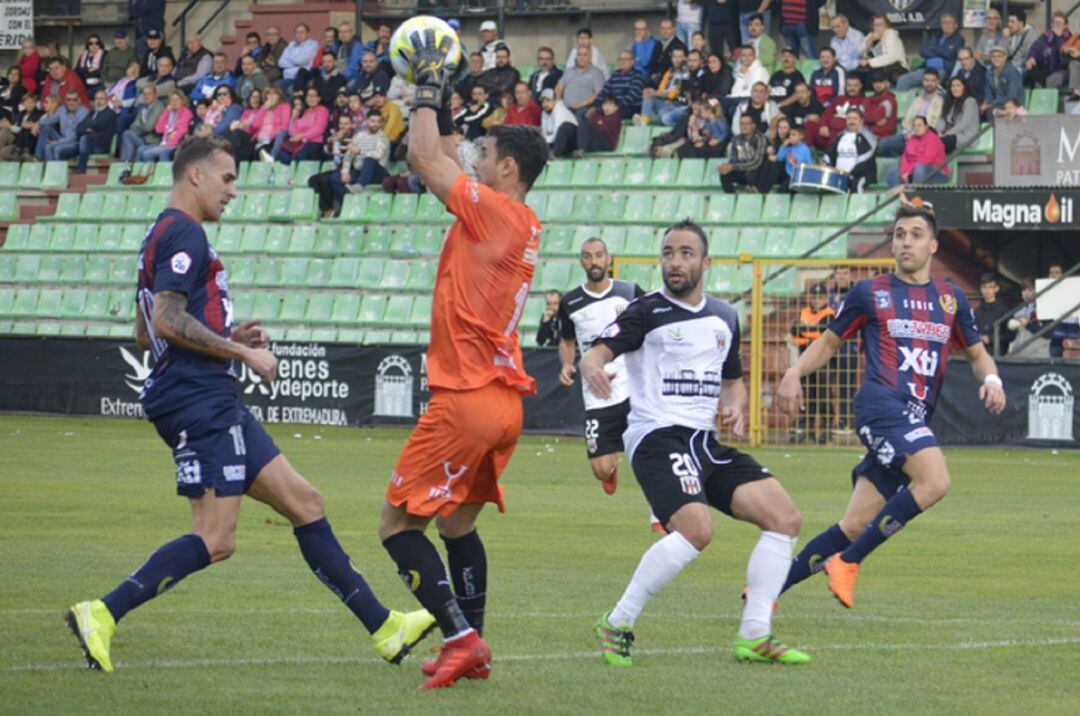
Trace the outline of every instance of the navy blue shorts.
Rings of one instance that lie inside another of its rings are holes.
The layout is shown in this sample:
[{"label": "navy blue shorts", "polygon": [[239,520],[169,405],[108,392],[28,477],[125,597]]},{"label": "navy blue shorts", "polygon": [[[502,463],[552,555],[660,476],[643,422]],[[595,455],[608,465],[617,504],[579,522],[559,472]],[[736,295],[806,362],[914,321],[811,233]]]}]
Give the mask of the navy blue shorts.
[{"label": "navy blue shorts", "polygon": [[231,425],[220,427],[220,420],[202,420],[187,414],[170,414],[153,422],[159,434],[172,449],[177,469],[177,493],[184,497],[199,498],[210,488],[220,497],[237,496],[245,493],[263,468],[281,452],[270,437],[247,408],[241,405],[231,413]]},{"label": "navy blue shorts", "polygon": [[852,472],[852,485],[861,476],[866,477],[886,500],[907,487],[911,480],[902,469],[908,456],[927,448],[939,446],[936,437],[927,423],[927,416],[923,405],[915,401],[893,401],[886,405],[876,402],[872,410],[857,410],[855,423],[858,436],[869,451]]}]

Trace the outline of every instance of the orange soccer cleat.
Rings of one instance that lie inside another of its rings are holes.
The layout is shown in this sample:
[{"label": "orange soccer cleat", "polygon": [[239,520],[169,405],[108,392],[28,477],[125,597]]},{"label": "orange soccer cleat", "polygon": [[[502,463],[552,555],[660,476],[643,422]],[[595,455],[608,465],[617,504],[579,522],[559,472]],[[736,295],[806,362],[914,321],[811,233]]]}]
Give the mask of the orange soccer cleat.
[{"label": "orange soccer cleat", "polygon": [[858,563],[850,563],[843,560],[839,552],[824,561],[824,570],[828,579],[827,583],[830,590],[841,604],[847,608],[853,607],[854,603],[855,584],[858,576],[859,567]]},{"label": "orange soccer cleat", "polygon": [[484,667],[491,671],[487,665],[491,658],[491,650],[475,631],[471,631],[465,635],[444,643],[438,658],[435,662],[435,670],[431,677],[421,685],[420,689],[427,689],[451,687],[461,678],[474,678],[469,673]]},{"label": "orange soccer cleat", "polygon": [[[464,675],[463,678],[473,680],[486,680],[490,675],[490,664],[484,664],[476,667]],[[433,659],[427,659],[422,662],[420,668],[422,675],[429,677],[434,676],[437,671],[439,666],[439,661],[437,657]],[[432,651],[441,651],[437,648],[433,648]]]},{"label": "orange soccer cleat", "polygon": [[607,495],[612,495],[616,492],[617,486],[617,467],[612,470],[612,471],[608,478],[601,481],[602,488]]}]

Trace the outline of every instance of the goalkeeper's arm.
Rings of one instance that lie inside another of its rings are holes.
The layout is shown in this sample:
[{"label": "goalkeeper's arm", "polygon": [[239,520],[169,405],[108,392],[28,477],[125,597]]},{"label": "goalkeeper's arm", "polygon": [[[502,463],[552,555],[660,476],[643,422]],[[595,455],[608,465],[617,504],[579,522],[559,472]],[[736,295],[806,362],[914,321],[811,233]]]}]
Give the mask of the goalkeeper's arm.
[{"label": "goalkeeper's arm", "polygon": [[462,172],[460,165],[449,157],[444,148],[438,125],[437,110],[430,107],[419,107],[413,111],[409,133],[409,143],[407,155],[407,163],[420,177],[425,186],[444,203],[455,181]]}]

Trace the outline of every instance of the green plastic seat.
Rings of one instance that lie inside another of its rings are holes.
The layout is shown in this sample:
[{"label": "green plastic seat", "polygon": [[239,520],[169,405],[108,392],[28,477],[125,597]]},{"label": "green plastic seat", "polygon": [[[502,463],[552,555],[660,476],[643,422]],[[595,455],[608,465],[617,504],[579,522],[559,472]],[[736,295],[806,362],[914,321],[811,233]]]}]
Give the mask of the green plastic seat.
[{"label": "green plastic seat", "polygon": [[35,327],[35,335],[42,336],[58,336],[61,334],[62,324],[56,321],[41,321],[39,320]]},{"label": "green plastic seat", "polygon": [[16,273],[17,256],[9,253],[0,252],[0,283],[13,283],[17,282]]},{"label": "green plastic seat", "polygon": [[289,237],[286,252],[292,254],[310,255],[314,252],[316,233],[316,226],[309,224],[305,225],[294,225],[289,232]]},{"label": "green plastic seat", "polygon": [[243,187],[248,188],[262,188],[272,186],[272,182],[271,175],[279,165],[265,162],[249,162],[243,177]]},{"label": "green plastic seat", "polygon": [[567,191],[555,191],[549,193],[546,204],[541,212],[538,212],[542,219],[546,221],[567,221],[572,219],[574,210],[575,200],[575,193]]},{"label": "green plastic seat", "polygon": [[393,196],[390,220],[399,223],[408,223],[414,220],[417,207],[417,195],[410,193],[400,193]]},{"label": "green plastic seat", "polygon": [[446,230],[440,226],[422,226],[418,228],[414,241],[416,249],[423,255],[436,255],[440,253],[442,249]]},{"label": "green plastic seat", "polygon": [[777,297],[793,297],[799,294],[798,285],[798,278],[796,270],[790,269],[769,280],[767,275],[781,267],[771,267],[766,273],[763,289],[764,296]]},{"label": "green plastic seat", "polygon": [[659,253],[656,240],[656,233],[651,226],[632,226],[627,229],[622,255],[626,256],[645,257],[656,257]]},{"label": "green plastic seat", "polygon": [[572,162],[573,168],[569,186],[582,189],[592,189],[596,187],[596,182],[600,167],[598,161],[589,159],[582,159]]},{"label": "green plastic seat", "polygon": [[395,326],[402,325],[406,325],[410,323],[410,315],[414,298],[412,295],[404,294],[393,294],[388,297],[384,313],[382,317],[382,323]]},{"label": "green plastic seat", "polygon": [[355,285],[362,288],[370,289],[377,288],[380,286],[386,261],[382,258],[370,257],[365,257],[360,260],[358,273]]},{"label": "green plastic seat", "polygon": [[408,277],[411,261],[398,259],[386,260],[381,280],[378,285],[379,288],[389,290],[395,290],[404,288]]},{"label": "green plastic seat", "polygon": [[707,224],[726,224],[733,223],[734,219],[735,203],[735,195],[724,193],[714,193],[709,196],[709,202],[704,214],[704,222]]},{"label": "green plastic seat", "polygon": [[364,220],[367,204],[368,194],[346,193],[342,201],[342,206],[340,214],[336,221],[347,223],[356,223]]},{"label": "green plastic seat", "polygon": [[232,295],[231,296],[233,304],[234,322],[240,322],[251,319],[254,314],[254,308],[256,292],[248,291],[243,291]]},{"label": "green plastic seat", "polygon": [[20,164],[13,162],[4,162],[0,164],[0,188],[7,189],[13,189],[18,187],[18,181]]},{"label": "green plastic seat", "polygon": [[40,289],[36,312],[43,317],[51,317],[60,315],[63,296],[63,289],[53,288]]},{"label": "green plastic seat", "polygon": [[574,228],[566,225],[556,225],[549,228],[545,228],[540,238],[540,253],[544,256],[575,256],[574,233]]},{"label": "green plastic seat", "polygon": [[[851,222],[855,221],[867,214],[873,212],[872,215],[865,221],[872,222],[882,222],[887,221],[886,214],[883,210],[874,211],[883,196],[871,193],[864,193],[851,195],[847,208],[846,221]],[[885,204],[882,204],[882,210]]]},{"label": "green plastic seat", "polygon": [[351,292],[349,293],[340,293],[334,296],[330,316],[330,320],[337,324],[356,324],[359,320],[359,312],[361,297],[359,293]]},{"label": "green plastic seat", "polygon": [[648,291],[658,287],[660,284],[660,276],[659,265],[652,262],[647,263],[636,262],[624,264],[620,267],[620,272],[618,278],[625,280],[634,282],[644,290]]},{"label": "green plastic seat", "polygon": [[59,281],[67,285],[78,284],[83,282],[83,274],[86,261],[84,256],[78,255],[68,255],[61,257]]},{"label": "green plastic seat", "polygon": [[601,221],[607,223],[622,222],[626,211],[627,199],[627,194],[619,192],[604,193],[599,202],[599,208],[596,216]]},{"label": "green plastic seat", "polygon": [[337,329],[330,327],[316,327],[311,330],[310,341],[317,343],[333,343],[337,341]]},{"label": "green plastic seat", "polygon": [[[72,250],[82,252],[96,252],[98,248],[99,225],[91,224],[79,224],[75,229],[72,246]],[[109,231],[114,229],[105,229]]]},{"label": "green plastic seat", "polygon": [[336,255],[356,256],[363,253],[363,246],[366,240],[365,238],[366,228],[364,224],[346,224],[338,227],[337,251]]},{"label": "green plastic seat", "polygon": [[55,283],[60,281],[61,265],[61,258],[58,256],[45,256],[41,259],[35,281],[45,283]]},{"label": "green plastic seat", "polygon": [[364,330],[362,345],[389,345],[391,338],[391,332],[387,330]]},{"label": "green plastic seat", "polygon": [[1047,88],[1035,88],[1030,90],[1030,97],[1027,106],[1029,115],[1052,115],[1058,113],[1059,92],[1057,89]]},{"label": "green plastic seat", "polygon": [[760,218],[763,223],[770,224],[781,224],[791,222],[798,223],[798,217],[792,217],[792,202],[790,194],[782,192],[773,192],[766,195],[764,199],[764,203]]},{"label": "green plastic seat", "polygon": [[228,224],[222,224],[219,228],[217,235],[213,244],[217,252],[223,254],[230,254],[241,253],[243,241],[243,233],[250,227],[241,227],[240,225]]},{"label": "green plastic seat", "polygon": [[550,193],[542,190],[533,190],[528,193],[525,202],[533,211],[539,217],[544,217]]},{"label": "green plastic seat", "polygon": [[297,256],[284,259],[281,263],[281,273],[280,277],[282,285],[292,287],[298,287],[305,286],[309,260],[307,257],[301,257]]},{"label": "green plastic seat", "polygon": [[256,262],[254,259],[241,258],[231,259],[228,268],[228,278],[231,285],[238,286],[251,286],[254,282],[254,277]]},{"label": "green plastic seat", "polygon": [[[117,191],[119,192],[107,192],[103,193],[104,197],[99,215],[103,220],[110,220],[114,217],[122,217],[126,216],[127,192]],[[85,198],[83,203],[85,204]]]},{"label": "green plastic seat", "polygon": [[[109,292],[102,290],[89,290],[86,294],[81,310],[83,317],[90,319],[105,319],[109,317]],[[77,297],[73,297],[69,303],[67,291],[65,294],[65,305],[70,306],[73,311],[74,306],[77,301]],[[69,289],[70,292],[75,289]]]},{"label": "green plastic seat", "polygon": [[[105,203],[107,197],[111,197],[113,193],[95,192],[89,192],[84,194],[80,203],[77,218],[84,221],[89,220],[96,220],[103,217],[103,210]],[[119,195],[123,198],[123,193]],[[122,213],[115,215],[122,215]]]},{"label": "green plastic seat", "polygon": [[613,256],[619,256],[623,254],[626,242],[627,228],[622,226],[609,226],[603,226],[600,236],[604,242],[608,253]]},{"label": "green plastic seat", "polygon": [[414,225],[399,226],[393,233],[390,242],[389,252],[396,256],[404,256],[411,257],[418,256],[420,252],[415,248],[416,238],[419,228]]},{"label": "green plastic seat", "polygon": [[[30,248],[31,224],[13,224],[9,226],[4,245],[4,248],[9,251],[14,250],[21,250]],[[37,226],[47,227],[47,224],[37,224]]]},{"label": "green plastic seat", "polygon": [[423,294],[415,296],[408,318],[408,323],[416,327],[425,327],[430,325],[433,300],[431,294]]},{"label": "green plastic seat", "polygon": [[16,289],[8,287],[0,287],[0,316],[12,315],[14,303],[16,296]]},{"label": "green plastic seat", "polygon": [[260,258],[256,263],[255,271],[253,281],[256,286],[275,287],[281,284],[280,276],[281,274],[281,262],[276,259]]},{"label": "green plastic seat", "polygon": [[107,256],[90,256],[86,261],[84,268],[83,281],[88,284],[97,285],[108,283],[110,260]]},{"label": "green plastic seat", "polygon": [[318,226],[316,230],[314,246],[311,253],[322,256],[331,256],[339,254],[338,250],[342,227],[325,223]]},{"label": "green plastic seat", "polygon": [[545,296],[542,294],[533,294],[526,301],[519,327],[519,333],[525,334],[534,332],[539,325],[542,316],[545,310]]},{"label": "green plastic seat", "polygon": [[[40,188],[44,171],[44,167],[41,163],[33,162],[24,162],[21,166],[19,173],[18,186],[20,189],[33,190]],[[65,160],[64,165],[68,164]]]},{"label": "green plastic seat", "polygon": [[741,251],[750,253],[756,257],[775,257],[797,255],[793,253],[792,240],[792,229],[783,227],[755,227],[741,229],[739,237]]},{"label": "green plastic seat", "polygon": [[733,223],[742,224],[756,224],[761,218],[761,214],[763,202],[763,197],[759,194],[738,194],[736,200],[735,210],[733,218]]},{"label": "green plastic seat", "polygon": [[[844,233],[832,239],[826,244],[818,249],[811,255],[815,258],[848,258],[848,235]],[[819,229],[817,236],[801,235],[797,233],[793,242],[800,250],[800,255],[813,249],[821,240],[828,239],[836,233],[836,227],[824,227]]]},{"label": "green plastic seat", "polygon": [[384,294],[365,294],[362,299],[358,318],[361,323],[365,325],[372,325],[380,323],[386,308],[387,296]]},{"label": "green plastic seat", "polygon": [[306,311],[308,296],[307,292],[289,292],[284,296],[277,319],[288,322],[298,322],[302,320]]},{"label": "green plastic seat", "polygon": [[677,174],[675,178],[674,185],[681,188],[697,188],[706,183],[704,179],[704,175],[707,168],[707,160],[699,158],[682,159]]},{"label": "green plastic seat", "polygon": [[897,103],[897,116],[901,119],[905,117],[908,110],[911,104],[915,99],[919,90],[913,89],[912,90],[898,91],[895,92]]},{"label": "green plastic seat", "polygon": [[635,192],[627,195],[628,199],[624,207],[622,221],[629,224],[638,224],[648,222],[652,214],[652,207],[654,198],[652,194],[641,192]]},{"label": "green plastic seat", "polygon": [[263,251],[273,254],[280,254],[288,252],[293,229],[291,225],[270,226],[265,232]]},{"label": "green plastic seat", "polygon": [[390,214],[393,195],[382,193],[373,193],[368,195],[367,206],[364,214],[363,221],[370,222],[381,222],[386,221],[390,218]]},{"label": "green plastic seat", "polygon": [[574,263],[567,261],[557,261],[551,260],[543,263],[537,280],[534,280],[534,287],[546,291],[554,290],[563,291],[572,281],[571,273]]},{"label": "green plastic seat", "polygon": [[18,316],[29,316],[35,313],[38,302],[39,293],[38,289],[20,288],[16,290],[13,303],[10,309],[10,314]]},{"label": "green plastic seat", "polygon": [[705,196],[699,192],[696,191],[692,192],[682,192],[679,196],[678,206],[675,216],[680,219],[689,217],[695,221],[701,221],[704,214]]},{"label": "green plastic seat", "polygon": [[33,282],[37,281],[42,261],[42,256],[37,254],[23,254],[18,256],[16,264],[15,272],[18,282]]},{"label": "green plastic seat", "polygon": [[434,194],[426,193],[418,197],[414,216],[416,221],[423,222],[441,221],[447,218],[448,214],[444,205]]},{"label": "green plastic seat", "polygon": [[649,180],[650,186],[656,189],[664,189],[674,187],[679,168],[679,160],[675,159],[664,159],[658,158],[653,160]]},{"label": "green plastic seat", "polygon": [[331,268],[332,260],[316,258],[309,260],[305,282],[309,286],[324,286],[329,285],[329,280]]},{"label": "green plastic seat", "polygon": [[408,278],[405,285],[408,290],[419,291],[430,291],[434,288],[438,265],[437,261],[425,261],[415,260],[411,262]]},{"label": "green plastic seat", "polygon": [[69,177],[69,165],[67,161],[49,161],[44,164],[44,171],[36,188],[43,190],[54,190],[67,188]]},{"label": "green plastic seat", "polygon": [[303,160],[295,163],[295,171],[292,178],[293,186],[307,186],[310,178],[320,172],[321,163],[316,160]]},{"label": "green plastic seat", "polygon": [[816,223],[818,219],[818,215],[820,206],[820,198],[817,194],[803,193],[797,193],[792,196],[789,218],[790,223],[803,225],[809,223]]},{"label": "green plastic seat", "polygon": [[282,295],[270,292],[258,292],[255,296],[253,307],[250,314],[250,318],[265,321],[273,321],[278,320],[282,301]]},{"label": "green plastic seat", "polygon": [[[80,195],[76,193],[63,193],[58,196],[56,210],[50,219],[61,220],[71,220],[75,219],[79,212],[80,206]],[[86,195],[91,197],[91,194]]]},{"label": "green plastic seat", "polygon": [[844,223],[847,213],[848,195],[824,195],[820,197],[820,203],[817,218],[817,223],[826,224]]},{"label": "green plastic seat", "polygon": [[337,332],[337,342],[341,344],[356,345],[362,345],[365,331],[359,328],[340,328]]},{"label": "green plastic seat", "polygon": [[267,229],[265,225],[248,224],[243,227],[240,246],[240,252],[247,254],[256,254],[263,253]]},{"label": "green plastic seat", "polygon": [[667,225],[671,223],[673,218],[676,214],[680,196],[675,192],[658,192],[653,199],[650,215],[650,222]]},{"label": "green plastic seat", "polygon": [[304,316],[305,321],[311,323],[325,323],[330,321],[331,312],[334,298],[333,294],[325,292],[314,293],[309,296]]},{"label": "green plastic seat", "polygon": [[599,162],[599,169],[595,179],[594,186],[602,188],[621,188],[624,184],[624,175],[626,163],[623,159],[610,159]]},{"label": "green plastic seat", "polygon": [[53,252],[66,252],[73,251],[75,246],[75,235],[77,226],[73,224],[54,224],[50,235],[48,251]]},{"label": "green plastic seat", "polygon": [[310,343],[312,332],[310,328],[299,326],[286,327],[284,335],[286,341]]},{"label": "green plastic seat", "polygon": [[648,153],[650,143],[650,134],[648,126],[629,126],[623,128],[620,139],[620,149],[623,154],[640,155]]},{"label": "green plastic seat", "polygon": [[328,285],[336,287],[352,288],[358,286],[357,281],[359,273],[361,259],[353,257],[340,257],[331,261],[332,263]]},{"label": "green plastic seat", "polygon": [[87,301],[88,293],[85,288],[68,288],[63,290],[62,298],[56,315],[67,318],[90,318],[95,316],[86,315],[85,312]]},{"label": "green plastic seat", "polygon": [[2,192],[0,195],[0,220],[7,221],[12,221],[18,219],[18,210],[16,202],[16,194],[13,192]]},{"label": "green plastic seat", "polygon": [[714,257],[736,257],[742,249],[739,240],[739,229],[733,226],[723,226],[714,228],[709,234],[710,242],[710,255]]},{"label": "green plastic seat", "polygon": [[623,186],[629,188],[642,189],[647,188],[647,183],[651,170],[652,160],[647,158],[632,158],[626,160],[623,178]]},{"label": "green plastic seat", "polygon": [[562,188],[570,186],[571,179],[574,168],[575,162],[568,160],[556,160],[547,162],[542,182],[537,184],[539,187],[548,188]]}]

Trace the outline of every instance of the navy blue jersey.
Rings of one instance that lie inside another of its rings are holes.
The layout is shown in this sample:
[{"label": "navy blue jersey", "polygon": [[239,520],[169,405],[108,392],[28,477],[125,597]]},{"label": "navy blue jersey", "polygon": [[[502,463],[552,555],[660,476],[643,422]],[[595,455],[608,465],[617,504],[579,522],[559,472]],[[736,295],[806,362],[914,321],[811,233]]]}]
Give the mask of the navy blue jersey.
[{"label": "navy blue jersey", "polygon": [[856,408],[878,404],[880,398],[892,397],[905,403],[914,399],[923,405],[928,421],[943,381],[950,351],[956,349],[962,350],[980,341],[972,310],[963,293],[946,281],[935,279],[924,285],[911,285],[900,280],[895,274],[889,273],[858,281],[846,294],[839,315],[828,327],[844,341],[861,332],[866,354],[865,378],[856,400]]},{"label": "navy blue jersey", "polygon": [[181,293],[187,297],[187,312],[211,331],[223,337],[231,336],[233,318],[232,303],[228,296],[226,274],[223,264],[209,243],[201,226],[183,211],[169,208],[162,212],[146,234],[138,261],[137,305],[146,323],[156,364],[142,391],[141,399],[146,415],[152,419],[198,403],[213,401],[218,404],[207,406],[215,414],[222,408],[239,403],[231,361],[215,358],[173,345],[153,332],[153,305],[155,293],[166,291]]}]

